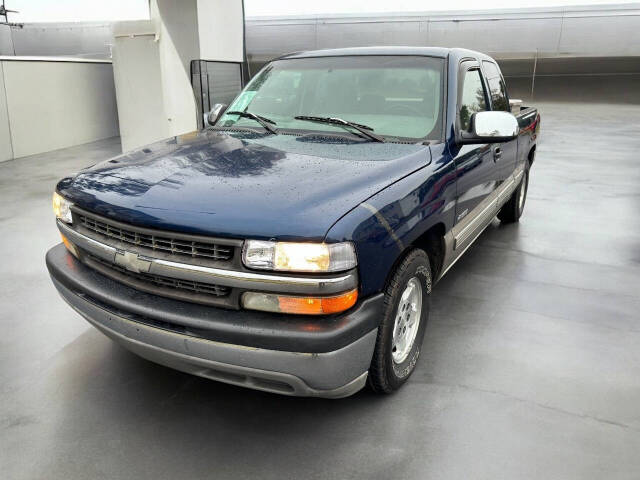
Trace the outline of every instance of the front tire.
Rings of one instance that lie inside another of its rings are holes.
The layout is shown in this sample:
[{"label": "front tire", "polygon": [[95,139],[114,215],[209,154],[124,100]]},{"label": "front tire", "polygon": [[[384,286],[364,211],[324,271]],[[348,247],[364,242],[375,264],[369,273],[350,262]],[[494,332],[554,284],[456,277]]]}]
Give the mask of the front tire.
[{"label": "front tire", "polygon": [[429,314],[432,279],[429,258],[425,250],[415,249],[408,253],[402,262],[397,266],[385,291],[383,319],[378,331],[377,340],[367,381],[375,393],[390,393],[401,387],[413,372],[419,357]]}]

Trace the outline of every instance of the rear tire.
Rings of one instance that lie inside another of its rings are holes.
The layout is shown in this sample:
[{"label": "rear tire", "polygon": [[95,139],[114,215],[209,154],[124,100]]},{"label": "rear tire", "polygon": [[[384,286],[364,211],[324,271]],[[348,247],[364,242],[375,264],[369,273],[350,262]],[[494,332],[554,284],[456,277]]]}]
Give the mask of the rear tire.
[{"label": "rear tire", "polygon": [[526,196],[528,191],[529,169],[529,165],[527,163],[520,183],[510,198],[502,207],[498,215],[498,217],[503,224],[518,222],[523,212],[526,200]]},{"label": "rear tire", "polygon": [[432,279],[429,258],[426,252],[420,249],[414,249],[409,252],[401,263],[397,266],[385,291],[384,305],[382,322],[378,330],[377,340],[368,376],[369,387],[376,393],[390,393],[401,387],[413,372],[419,357],[429,314]]}]

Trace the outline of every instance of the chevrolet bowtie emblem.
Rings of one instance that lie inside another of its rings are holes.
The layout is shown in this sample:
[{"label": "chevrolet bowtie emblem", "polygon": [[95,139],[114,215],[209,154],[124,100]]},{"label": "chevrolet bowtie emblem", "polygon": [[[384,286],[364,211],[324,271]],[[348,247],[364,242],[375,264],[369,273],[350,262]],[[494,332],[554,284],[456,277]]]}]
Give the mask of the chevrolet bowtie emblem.
[{"label": "chevrolet bowtie emblem", "polygon": [[135,273],[148,272],[150,268],[151,261],[140,258],[139,255],[133,252],[125,251],[117,251],[114,260],[116,264],[126,269],[127,270]]}]

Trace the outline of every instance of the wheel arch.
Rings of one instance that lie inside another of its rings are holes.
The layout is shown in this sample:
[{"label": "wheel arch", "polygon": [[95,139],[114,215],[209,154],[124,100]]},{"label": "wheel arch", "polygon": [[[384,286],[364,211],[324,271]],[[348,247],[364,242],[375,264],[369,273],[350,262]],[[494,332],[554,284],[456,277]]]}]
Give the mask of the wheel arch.
[{"label": "wheel arch", "polygon": [[413,247],[420,248],[426,251],[429,257],[433,280],[438,278],[442,268],[445,254],[445,236],[446,230],[443,222],[438,222],[421,235],[411,244]]},{"label": "wheel arch", "polygon": [[527,156],[528,164],[529,162],[529,167],[531,167],[535,159],[536,149],[536,145],[533,145],[529,151]]},{"label": "wheel arch", "polygon": [[385,286],[388,284],[397,268],[411,251],[416,248],[424,250],[428,254],[431,271],[432,282],[435,282],[439,275],[442,268],[445,254],[445,241],[444,239],[446,231],[445,226],[443,222],[438,222],[430,227],[412,242],[406,246],[402,252],[398,256],[387,274],[385,282]]}]

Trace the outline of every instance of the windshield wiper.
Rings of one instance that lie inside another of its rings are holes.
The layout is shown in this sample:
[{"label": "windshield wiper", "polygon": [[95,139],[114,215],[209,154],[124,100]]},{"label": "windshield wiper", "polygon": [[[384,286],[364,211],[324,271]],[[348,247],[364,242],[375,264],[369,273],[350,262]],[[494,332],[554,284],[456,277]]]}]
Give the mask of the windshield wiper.
[{"label": "windshield wiper", "polygon": [[373,128],[368,126],[345,120],[340,118],[311,116],[301,115],[293,117],[298,120],[304,120],[314,122],[332,124],[351,128],[356,130],[367,137],[375,141],[384,143],[385,141],[382,137],[373,133]]},{"label": "windshield wiper", "polygon": [[273,134],[277,134],[277,130],[270,125],[276,125],[276,122],[260,115],[249,112],[243,111],[230,111],[225,114],[235,115],[239,115],[240,117],[253,119],[259,123],[266,130]]}]

